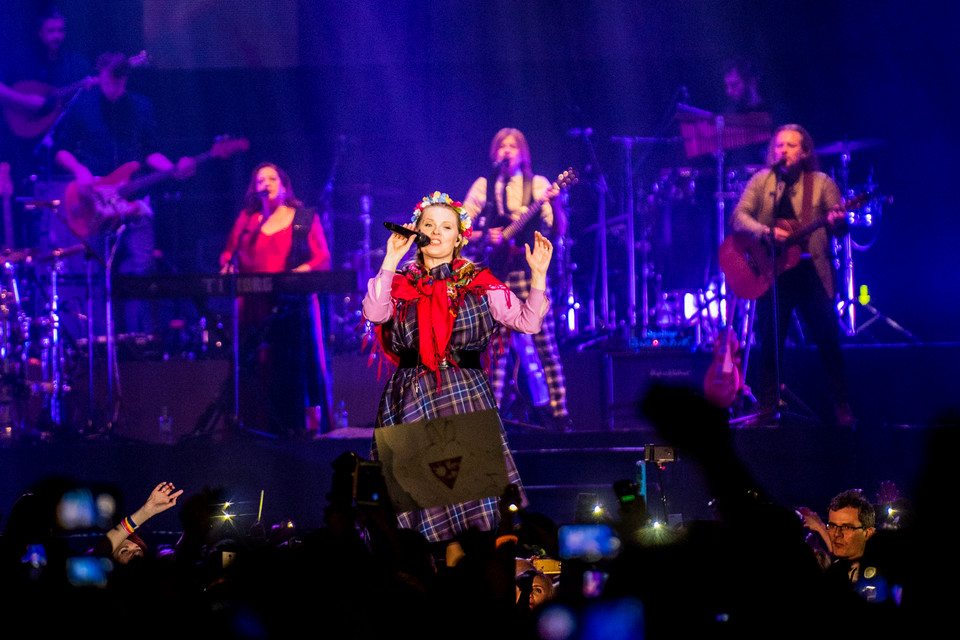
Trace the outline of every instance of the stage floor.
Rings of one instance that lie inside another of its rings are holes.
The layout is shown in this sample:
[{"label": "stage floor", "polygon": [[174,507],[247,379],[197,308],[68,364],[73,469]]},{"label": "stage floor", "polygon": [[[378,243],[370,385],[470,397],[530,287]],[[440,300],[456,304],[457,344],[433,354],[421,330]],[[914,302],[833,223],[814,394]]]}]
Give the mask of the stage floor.
[{"label": "stage floor", "polygon": [[[263,519],[272,523],[288,517],[307,529],[320,526],[332,475],[331,462],[346,450],[369,457],[372,421],[382,385],[361,356],[335,361],[334,374],[350,412],[352,426],[313,440],[281,440],[220,428],[201,435],[192,435],[191,412],[203,410],[217,381],[191,380],[196,373],[224,372],[214,364],[135,363],[144,385],[136,394],[126,387],[127,416],[140,416],[144,424],[117,429],[110,437],[85,438],[70,430],[46,441],[33,438],[7,439],[0,445],[0,513],[6,513],[18,496],[39,480],[56,474],[90,484],[115,486],[126,510],[137,509],[156,482],[170,480],[189,494],[207,487],[223,489],[226,497],[243,508],[237,526],[253,521],[263,491]],[[740,428],[730,431],[736,451],[755,478],[778,503],[824,510],[831,495],[856,486],[873,496],[883,481],[892,481],[908,495],[923,468],[928,437],[946,410],[957,407],[959,344],[845,347],[854,408],[861,420],[854,429],[814,423],[782,424],[774,428]],[[641,391],[653,381],[682,383],[684,378],[701,382],[706,353],[584,353],[564,355],[576,433],[550,433],[527,425],[507,422],[509,440],[533,509],[560,523],[571,521],[580,493],[596,494],[601,503],[614,506],[613,482],[637,477],[637,465],[647,444],[666,444],[636,410]],[[655,517],[689,520],[709,517],[709,492],[696,465],[677,450],[678,461],[666,463],[661,470],[647,466],[648,501]],[[789,352],[786,370],[807,383],[791,387],[801,398],[815,398],[820,382],[815,351],[803,349]],[[158,444],[156,412],[161,403],[181,422],[175,444]],[[163,513],[152,526],[157,530],[178,528],[177,516]],[[811,409],[822,411],[824,407],[810,400]]]}]

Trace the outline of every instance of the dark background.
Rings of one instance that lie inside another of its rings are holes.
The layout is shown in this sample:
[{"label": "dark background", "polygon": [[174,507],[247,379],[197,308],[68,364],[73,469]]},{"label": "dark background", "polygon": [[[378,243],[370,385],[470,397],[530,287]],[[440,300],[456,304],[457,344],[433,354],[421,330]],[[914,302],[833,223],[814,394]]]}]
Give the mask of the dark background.
[{"label": "dark background", "polygon": [[[288,169],[300,198],[317,205],[342,140],[328,231],[334,241],[338,267],[348,263],[360,247],[360,194],[371,185],[374,249],[383,241],[380,220],[404,220],[420,196],[437,188],[461,199],[476,176],[486,173],[488,142],[499,127],[516,126],[527,134],[537,172],[553,177],[568,166],[594,170],[571,193],[575,260],[582,265],[576,283],[581,295],[588,295],[593,235],[581,232],[597,219],[592,180],[600,171],[609,185],[608,214],[615,215],[625,202],[625,150],[610,137],[677,135],[665,126],[683,86],[695,107],[714,111],[723,107],[722,60],[741,54],[756,57],[763,71],[762,90],[787,118],[804,125],[819,143],[880,137],[885,145],[853,153],[850,183],[864,185],[869,174],[895,202],[885,207],[870,250],[855,253],[857,283],[868,284],[874,305],[925,341],[954,340],[958,306],[956,146],[960,137],[951,110],[957,98],[957,9],[951,3],[701,0],[650,1],[590,0],[577,2],[532,0],[365,2],[289,0],[279,3],[64,0],[58,4],[68,18],[68,43],[92,60],[102,51],[149,52],[154,65],[134,73],[128,87],[155,101],[167,156],[194,155],[208,149],[214,136],[226,133],[250,138],[251,152],[230,161],[208,164],[192,182],[168,185],[156,228],[170,268],[186,272],[212,271],[252,168],[266,158]],[[709,158],[692,161],[677,153],[637,145],[630,156],[636,190],[646,189],[661,169],[697,165],[703,172],[697,191],[708,194],[716,187]],[[6,0],[1,28],[3,64],[12,63],[31,35],[37,2]],[[626,299],[623,258],[614,232],[612,292],[618,302]],[[173,16],[179,5],[192,6],[196,13],[165,33],[157,23],[155,7]],[[598,162],[591,163],[582,139],[566,135],[574,127],[591,127]],[[716,228],[709,205],[701,214],[705,226]],[[825,156],[824,169],[836,168],[838,156]]]}]

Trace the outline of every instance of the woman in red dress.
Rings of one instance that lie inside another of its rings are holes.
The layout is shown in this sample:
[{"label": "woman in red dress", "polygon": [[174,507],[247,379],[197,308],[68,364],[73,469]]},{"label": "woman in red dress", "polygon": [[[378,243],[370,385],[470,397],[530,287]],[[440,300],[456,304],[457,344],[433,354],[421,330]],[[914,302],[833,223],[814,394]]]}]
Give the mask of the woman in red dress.
[{"label": "woman in red dress", "polygon": [[[304,429],[314,434],[329,430],[330,399],[317,295],[301,296],[259,296],[243,300],[241,306],[242,345],[247,348],[241,350],[241,381],[259,380],[243,392],[248,410],[243,411],[246,428],[284,435],[301,435]],[[272,163],[261,163],[253,171],[246,195],[245,206],[234,224],[220,259],[221,270],[255,273],[299,272],[330,269],[331,259],[319,217],[295,197],[288,174]]]}]

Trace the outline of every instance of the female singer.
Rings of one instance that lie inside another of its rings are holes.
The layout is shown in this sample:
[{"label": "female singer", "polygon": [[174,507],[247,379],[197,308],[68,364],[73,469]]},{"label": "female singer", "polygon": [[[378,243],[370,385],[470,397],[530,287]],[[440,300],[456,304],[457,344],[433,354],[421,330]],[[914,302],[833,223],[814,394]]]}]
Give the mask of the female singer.
[{"label": "female singer", "polygon": [[[525,333],[536,333],[549,306],[545,292],[546,274],[552,255],[552,244],[537,232],[533,247],[525,246],[526,259],[532,271],[532,293],[523,302],[489,272],[460,257],[460,252],[471,232],[471,219],[463,206],[444,193],[435,192],[418,203],[408,227],[429,236],[430,243],[417,250],[416,258],[397,271],[401,259],[413,245],[416,236],[390,235],[380,272],[370,280],[363,304],[364,317],[375,325],[378,347],[397,368],[386,385],[376,419],[376,428],[493,408],[497,406],[480,360],[500,324]],[[418,530],[433,542],[450,540],[465,529],[495,530],[498,520],[498,495],[479,500],[399,514],[399,526]],[[519,486],[520,480],[501,425],[500,433],[509,481]]]},{"label": "female singer", "polygon": [[[330,397],[317,295],[251,297],[242,301],[241,323],[247,338],[241,342],[251,347],[240,352],[246,373],[253,375],[260,381],[248,390],[254,395],[252,405],[243,413],[255,423],[244,426],[285,435],[313,435],[330,430]],[[236,220],[220,258],[221,272],[259,273],[298,272],[330,269],[331,259],[319,217],[295,197],[288,174],[272,163],[261,163],[253,171],[246,195],[245,205]]]}]

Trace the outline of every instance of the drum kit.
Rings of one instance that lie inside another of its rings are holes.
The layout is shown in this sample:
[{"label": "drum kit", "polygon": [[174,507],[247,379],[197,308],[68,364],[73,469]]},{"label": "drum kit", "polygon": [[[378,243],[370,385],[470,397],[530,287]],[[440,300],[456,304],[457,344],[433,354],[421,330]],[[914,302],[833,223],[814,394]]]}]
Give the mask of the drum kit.
[{"label": "drum kit", "polygon": [[[67,181],[51,180],[34,184],[34,197],[16,197],[26,216],[33,216],[39,232],[36,248],[18,249],[14,238],[11,205],[12,187],[2,189],[5,233],[4,248],[0,253],[0,406],[0,442],[26,438],[47,438],[67,423],[65,401],[72,392],[78,348],[91,343],[94,332],[92,302],[91,263],[99,258],[84,235],[76,232],[73,220],[68,220],[62,198]],[[108,225],[104,220],[85,220],[91,234]],[[88,349],[88,378],[93,379],[92,349]],[[79,309],[65,303],[70,300],[86,300]],[[75,292],[76,281],[83,281],[83,293]]]},{"label": "drum kit", "polygon": [[[638,283],[646,293],[648,286],[654,295],[642,295],[640,340],[649,332],[661,341],[665,334],[687,335],[692,346],[713,343],[738,311],[727,305],[729,294],[716,255],[728,230],[728,212],[735,206],[752,176],[766,165],[754,163],[725,166],[729,156],[741,159],[759,156],[774,131],[768,114],[715,114],[679,104],[674,119],[678,124],[688,166],[659,168],[638,191],[635,212],[641,226],[638,246],[644,250]],[[837,316],[846,335],[855,336],[860,328],[856,320],[857,286],[854,280],[854,253],[871,248],[881,223],[883,205],[893,200],[883,195],[871,174],[862,185],[850,183],[851,154],[884,145],[880,138],[835,141],[815,148],[818,157],[839,157],[833,176],[846,200],[856,202],[846,213],[851,233],[834,242],[839,279],[842,284]],[[715,163],[715,167],[698,162],[704,158]],[[715,212],[715,225],[710,222],[712,208]]]},{"label": "drum kit", "polygon": [[5,249],[0,256],[2,275],[0,282],[0,397],[0,438],[13,439],[32,429],[39,433],[63,424],[64,397],[72,390],[67,368],[62,319],[60,282],[66,258],[86,251],[84,245],[78,244],[66,248],[43,251]]}]

